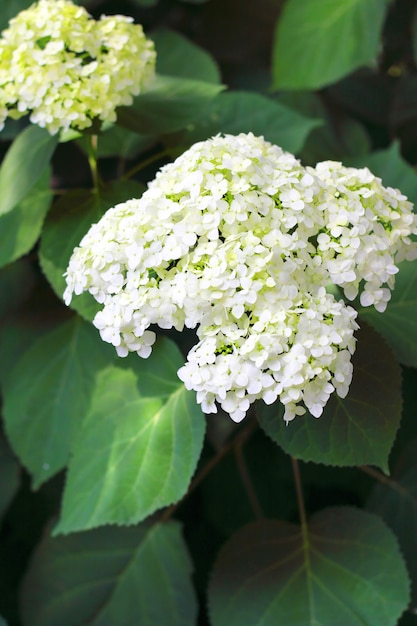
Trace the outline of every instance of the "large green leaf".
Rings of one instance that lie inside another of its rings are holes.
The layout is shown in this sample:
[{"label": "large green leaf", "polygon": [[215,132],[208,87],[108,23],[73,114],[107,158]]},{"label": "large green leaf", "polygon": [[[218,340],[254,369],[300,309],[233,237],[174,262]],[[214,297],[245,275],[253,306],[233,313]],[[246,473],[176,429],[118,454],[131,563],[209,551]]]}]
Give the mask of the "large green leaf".
[{"label": "large green leaf", "polygon": [[205,116],[189,129],[186,140],[190,143],[210,137],[220,132],[234,134],[242,132],[252,132],[256,135],[262,135],[269,141],[279,145],[286,150],[296,153],[301,149],[311,130],[323,123],[319,120],[308,118],[271,99],[255,93],[235,91],[222,94],[216,97],[209,106]]},{"label": "large green leaf", "polygon": [[16,205],[13,210],[4,215],[0,215],[0,268],[29,252],[38,239],[40,235],[45,216],[50,206],[53,194],[50,185],[50,169],[48,166],[37,182],[25,198]]},{"label": "large green leaf", "polygon": [[244,527],[224,546],[215,565],[209,592],[209,605],[212,626],[270,626],[274,625],[303,626],[395,626],[400,615],[406,609],[409,596],[409,584],[406,569],[395,538],[379,518],[362,511],[343,507],[324,510],[313,517],[305,529],[274,520],[256,522]]},{"label": "large green leaf", "polygon": [[125,626],[132,625],[139,626],[193,626],[196,622],[197,605],[191,582],[191,565],[186,546],[182,538],[180,524],[172,521],[163,525],[146,523],[134,528],[109,527],[52,539],[47,535],[36,550],[23,584],[22,601],[22,614],[24,626]]},{"label": "large green leaf", "polygon": [[218,84],[220,81],[220,72],[216,62],[208,52],[174,31],[162,29],[151,34],[157,50],[157,61],[156,68],[158,73],[162,75],[180,77]]},{"label": "large green leaf", "polygon": [[417,605],[417,563],[416,559],[417,549],[417,442],[413,441],[399,459],[391,480],[381,484],[377,484],[369,500],[367,507],[370,511],[380,515],[397,536],[410,573],[412,585],[413,606],[414,610]]},{"label": "large green leaf", "polygon": [[49,161],[58,142],[57,136],[51,136],[46,130],[32,124],[24,129],[11,145],[4,159],[0,169],[0,215],[4,215],[10,211],[25,197],[39,179]]},{"label": "large green leaf", "polygon": [[16,492],[19,486],[20,470],[19,466],[8,445],[2,433],[0,433],[0,517],[3,515]]},{"label": "large green leaf", "polygon": [[[57,295],[62,298],[66,284],[63,274],[67,268],[72,253],[92,224],[98,221],[109,208],[134,197],[140,197],[143,191],[143,186],[133,181],[116,182],[107,186],[98,194],[85,190],[74,190],[63,196],[56,204],[46,220],[42,236],[39,256],[42,269]],[[71,306],[84,317],[91,320],[100,307],[90,294],[86,293],[72,299]]]},{"label": "large green leaf", "polygon": [[354,371],[352,383],[346,399],[341,399],[334,393],[327,404],[321,417],[316,419],[307,413],[286,425],[282,419],[283,411],[281,404],[267,406],[259,403],[259,421],[266,433],[288,453],[299,459],[338,466],[353,466],[366,464],[380,466],[384,471],[388,471],[388,456],[400,423],[402,404],[400,366],[383,340],[371,327],[365,327],[357,333],[357,348],[353,360]]},{"label": "large green leaf", "polygon": [[351,160],[349,163],[357,167],[367,167],[376,175],[381,178],[384,185],[400,189],[410,200],[417,205],[417,173],[402,157],[400,151],[400,146],[398,142],[394,142],[388,149],[374,152],[368,155],[364,155]]},{"label": "large green leaf", "polygon": [[148,360],[135,359],[135,367],[110,367],[99,374],[93,393],[91,408],[74,445],[63,501],[62,516],[56,531],[65,533],[90,529],[107,523],[130,524],[139,522],[155,511],[180,499],[186,492],[200,456],[205,430],[205,421],[192,393],[185,390],[175,373],[184,360],[175,345],[167,339],[161,339]]},{"label": "large green leaf", "polygon": [[396,282],[392,297],[384,313],[379,313],[371,307],[364,307],[359,309],[360,318],[372,325],[388,342],[399,361],[405,365],[417,367],[417,326],[416,322],[417,300],[417,261],[409,262],[405,261],[399,265],[400,270],[396,277]]},{"label": "large green leaf", "polygon": [[119,107],[118,112],[118,123],[139,133],[159,135],[176,131],[185,128],[205,114],[206,107],[210,102],[224,87],[220,85],[196,80],[166,76],[157,76],[152,84],[146,92],[136,97],[131,107]]},{"label": "large green leaf", "polygon": [[5,426],[11,445],[23,463],[33,475],[34,487],[38,486],[66,465],[71,444],[81,425],[89,406],[95,374],[114,358],[113,348],[101,341],[96,330],[88,323],[76,319],[61,325],[32,344],[15,365],[12,372],[2,379]]},{"label": "large green leaf", "polygon": [[277,26],[273,55],[273,86],[278,89],[316,89],[334,82],[359,67],[375,61],[379,48],[381,32],[389,0],[303,0],[287,0]]}]

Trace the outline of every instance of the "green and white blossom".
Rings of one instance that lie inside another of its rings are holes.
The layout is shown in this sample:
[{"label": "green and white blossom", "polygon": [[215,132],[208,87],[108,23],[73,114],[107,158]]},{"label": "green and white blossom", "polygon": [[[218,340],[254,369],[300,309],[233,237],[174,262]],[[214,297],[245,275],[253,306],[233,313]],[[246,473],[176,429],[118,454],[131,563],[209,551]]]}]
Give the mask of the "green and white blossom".
[{"label": "green and white blossom", "polygon": [[272,404],[278,397],[285,406],[284,420],[289,421],[307,410],[318,418],[333,391],[343,398],[347,394],[352,376],[351,356],[355,349],[356,311],[326,291],[329,283],[340,286],[350,300],[360,291],[362,304],[383,310],[393,287],[398,260],[416,257],[416,246],[409,237],[417,232],[417,223],[410,203],[399,192],[386,188],[367,170],[347,169],[336,163],[317,164],[316,168],[304,168],[292,155],[252,134],[219,136],[196,144],[172,163],[162,168],[141,198],[128,201],[109,210],[97,224],[93,225],[73,254],[66,273],[67,287],[63,298],[68,305],[73,295],[88,291],[104,306],[93,321],[104,340],[113,344],[121,357],[135,350],[141,357],[149,356],[155,337],[153,326],[168,329],[196,328],[198,340],[178,374],[188,389],[194,389],[205,413],[216,412],[218,403],[236,421],[240,421],[256,398]]},{"label": "green and white blossom", "polygon": [[155,69],[155,53],[153,43],[145,37],[141,26],[132,23],[132,18],[121,16],[103,16],[96,22],[83,7],[77,6],[68,0],[40,0],[29,8],[19,13],[2,33],[0,40],[0,130],[8,116],[15,119],[30,114],[31,122],[47,128],[51,134],[70,128],[81,129],[89,127],[96,118],[103,121],[116,121],[115,108],[121,105],[130,105],[134,96],[141,92],[153,77]]}]

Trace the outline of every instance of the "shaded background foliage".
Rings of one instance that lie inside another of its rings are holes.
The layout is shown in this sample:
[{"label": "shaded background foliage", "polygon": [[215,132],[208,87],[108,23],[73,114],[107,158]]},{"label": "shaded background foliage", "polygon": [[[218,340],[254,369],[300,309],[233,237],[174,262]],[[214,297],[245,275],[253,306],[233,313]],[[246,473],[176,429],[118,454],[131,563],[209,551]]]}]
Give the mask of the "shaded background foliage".
[{"label": "shaded background foliage", "polygon": [[[0,135],[1,156],[7,155],[0,170],[0,377],[6,433],[0,440],[0,512],[1,516],[0,612],[9,626],[148,625],[298,624],[402,626],[417,624],[417,544],[416,389],[417,385],[416,262],[403,265],[386,314],[360,309],[361,330],[355,365],[357,377],[345,402],[333,398],[320,422],[308,416],[285,428],[278,407],[256,407],[261,429],[252,415],[239,427],[222,415],[209,417],[200,460],[206,421],[174,374],[193,341],[193,333],[168,333],[149,361],[119,360],[89,324],[95,309],[90,297],[82,296],[70,311],[61,303],[64,271],[71,252],[91,223],[116,203],[140,194],[159,166],[177,156],[193,142],[220,132],[255,132],[293,152],[307,165],[327,158],[369,168],[417,203],[417,8],[414,1],[338,0],[258,0],[134,0],[122,2],[95,0],[81,3],[94,15],[119,13],[133,16],[156,41],[159,78],[152,91],[119,112],[118,124],[99,136],[99,172],[106,183],[99,197],[91,192],[92,181],[86,157],[88,137],[58,144],[25,121],[8,122]],[[16,13],[31,4],[28,0],[5,0],[0,29]],[[305,511],[299,507],[290,454],[301,460],[299,469]],[[129,495],[123,497],[109,469],[109,458],[118,459],[119,476]],[[153,426],[155,413],[163,415],[158,428]],[[150,440],[153,456],[142,454]],[[53,152],[50,171],[38,166],[48,162]],[[56,197],[52,209],[50,179]],[[129,411],[119,400],[129,398]]]}]

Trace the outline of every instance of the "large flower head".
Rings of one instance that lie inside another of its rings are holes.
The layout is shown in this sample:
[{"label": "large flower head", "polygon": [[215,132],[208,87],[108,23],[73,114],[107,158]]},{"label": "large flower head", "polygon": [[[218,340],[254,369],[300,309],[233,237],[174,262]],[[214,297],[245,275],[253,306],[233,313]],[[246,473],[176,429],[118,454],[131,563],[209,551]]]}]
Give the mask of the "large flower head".
[{"label": "large flower head", "polygon": [[116,119],[115,107],[131,104],[133,96],[141,92],[154,74],[155,54],[153,43],[146,39],[141,26],[133,24],[131,18],[120,16],[103,17],[96,22],[83,7],[77,6],[68,0],[40,0],[28,9],[21,12],[12,20],[0,39],[0,127],[7,116],[18,118],[29,113],[32,122],[48,129],[52,134],[61,129],[75,128],[82,129],[91,126],[93,120],[112,121]]},{"label": "large flower head", "polygon": [[[286,408],[284,418],[288,421],[307,410],[319,417],[331,393],[345,396],[352,378],[351,356],[355,348],[356,311],[325,290],[332,278],[332,262],[342,264],[344,251],[322,244],[324,235],[339,241],[332,222],[335,218],[331,203],[337,203],[337,193],[319,170],[305,169],[292,155],[252,134],[218,136],[194,145],[174,162],[162,168],[141,198],[111,208],[97,224],[93,225],[72,255],[66,275],[65,302],[69,304],[73,293],[90,292],[103,307],[93,320],[103,339],[113,344],[121,357],[134,350],[143,358],[150,354],[155,337],[151,325],[163,328],[196,328],[198,340],[178,374],[189,389],[194,389],[205,413],[216,411],[217,403],[238,422],[257,398],[271,404],[279,397]],[[412,247],[409,237],[416,224],[405,201],[398,198],[401,228],[401,245]],[[362,282],[368,279],[360,256],[353,257],[352,266]],[[388,245],[376,224],[372,226],[374,245]],[[357,236],[367,238],[369,229],[364,226]],[[349,280],[332,282],[345,287]]]}]

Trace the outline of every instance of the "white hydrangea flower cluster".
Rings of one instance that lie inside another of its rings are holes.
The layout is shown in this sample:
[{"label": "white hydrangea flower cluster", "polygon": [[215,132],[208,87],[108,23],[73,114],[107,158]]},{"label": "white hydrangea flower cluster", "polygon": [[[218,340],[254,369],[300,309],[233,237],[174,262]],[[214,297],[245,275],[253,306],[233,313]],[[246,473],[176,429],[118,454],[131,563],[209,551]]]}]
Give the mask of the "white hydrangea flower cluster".
[{"label": "white hydrangea flower cluster", "polygon": [[172,163],[162,168],[141,198],[122,203],[109,210],[98,223],[92,226],[72,255],[66,274],[65,302],[69,304],[73,295],[88,291],[104,306],[93,321],[104,340],[113,344],[121,357],[134,350],[144,358],[150,354],[155,337],[150,325],[166,329],[196,328],[198,343],[191,349],[185,365],[177,373],[187,388],[197,391],[197,399],[206,413],[217,412],[217,403],[237,422],[243,418],[252,402],[260,398],[269,404],[278,399],[284,404],[286,422],[308,411],[318,418],[331,394],[346,395],[352,378],[351,356],[355,350],[356,311],[326,291],[329,281],[341,287],[349,299],[362,290],[364,306],[373,304],[381,311],[394,280],[397,260],[417,254],[409,235],[417,232],[417,223],[410,204],[399,192],[387,189],[367,170],[347,169],[336,163],[319,164],[316,168],[304,168],[292,155],[252,134],[219,136],[196,144]]},{"label": "white hydrangea flower cluster", "polygon": [[47,128],[51,134],[70,127],[81,130],[90,126],[95,118],[104,121],[116,121],[115,108],[121,105],[131,105],[134,95],[140,94],[154,75],[156,55],[152,41],[146,39],[141,26],[132,23],[132,18],[121,16],[103,16],[96,22],[83,7],[77,6],[68,0],[40,0],[29,8],[19,13],[2,33],[0,40],[0,131],[7,116],[17,119],[29,113],[32,123]]}]

